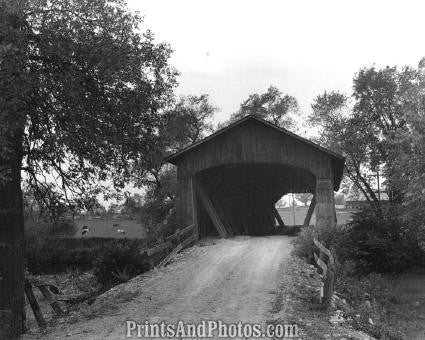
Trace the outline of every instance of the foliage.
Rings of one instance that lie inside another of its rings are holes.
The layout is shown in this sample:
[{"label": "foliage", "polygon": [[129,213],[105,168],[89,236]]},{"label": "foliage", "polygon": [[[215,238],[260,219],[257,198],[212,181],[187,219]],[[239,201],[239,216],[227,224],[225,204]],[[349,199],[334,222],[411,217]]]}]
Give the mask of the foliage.
[{"label": "foliage", "polygon": [[284,95],[279,89],[273,86],[270,86],[265,93],[259,94],[251,94],[246,100],[241,103],[239,110],[231,115],[230,122],[235,121],[248,115],[254,115],[271,122],[281,127],[291,130],[295,129],[295,123],[293,116],[298,113],[299,109],[297,101],[294,97],[287,94]]},{"label": "foliage", "polygon": [[163,113],[160,134],[160,140],[146,157],[146,162],[134,165],[133,176],[136,186],[146,188],[145,201],[140,210],[140,217],[142,224],[146,226],[150,232],[151,236],[155,238],[176,227],[176,219],[175,208],[178,197],[177,192],[177,176],[175,168],[164,161],[165,156],[199,140],[212,130],[211,119],[217,109],[210,103],[208,95],[193,96],[183,96]]},{"label": "foliage", "polygon": [[0,200],[0,241],[7,246],[0,248],[0,253],[3,283],[0,295],[0,309],[7,309],[9,321],[0,324],[0,333],[8,338],[18,337],[20,331],[23,305],[23,251],[17,245],[24,245],[21,183],[21,170],[25,171],[23,178],[42,204],[70,204],[79,208],[86,208],[87,201],[102,192],[107,196],[112,195],[105,183],[117,190],[121,190],[130,178],[133,163],[143,163],[144,156],[156,145],[160,111],[170,103],[177,73],[168,63],[171,52],[169,45],[155,43],[153,34],[142,26],[142,16],[128,12],[124,0],[66,0],[62,1],[30,0],[17,1],[5,0],[0,2],[0,163],[0,196],[10,200]]},{"label": "foliage", "polygon": [[133,277],[141,274],[151,268],[146,253],[141,254],[141,250],[138,244],[134,242],[120,243],[115,243],[106,244],[101,250],[97,256],[94,265],[94,274],[100,284],[104,286],[112,286],[126,281]]},{"label": "foliage", "polygon": [[314,253],[317,252],[316,246],[314,245],[313,238],[317,239],[334,253],[338,261],[344,261],[346,255],[344,250],[347,240],[347,235],[345,227],[338,225],[331,228],[318,229],[313,226],[304,227],[299,235],[293,242],[293,248],[292,253],[297,256],[306,260],[310,264],[315,264]]},{"label": "foliage", "polygon": [[362,193],[379,214],[380,203],[373,189],[376,184],[376,177],[379,173],[385,180],[385,185],[391,201],[400,203],[402,199],[402,191],[396,180],[397,175],[394,166],[398,158],[397,136],[407,132],[406,115],[410,108],[414,105],[420,97],[411,94],[417,86],[420,73],[416,70],[406,66],[400,70],[395,67],[388,67],[381,69],[371,67],[362,69],[357,73],[353,81],[353,105],[350,105],[350,98],[338,92],[325,93],[315,98],[312,108],[313,112],[309,119],[310,125],[322,127],[319,142],[336,151],[344,153],[346,157],[345,171],[347,175],[352,182]]},{"label": "foliage", "polygon": [[94,268],[94,260],[100,256],[104,249],[119,248],[123,245],[131,245],[133,248],[137,246],[139,250],[145,248],[146,241],[142,240],[113,239],[99,238],[45,238],[34,236],[30,236],[26,238],[25,247],[25,259],[27,270],[33,274],[44,274],[65,272],[70,269],[88,270]]},{"label": "foliage", "polygon": [[402,272],[415,267],[425,266],[425,251],[418,242],[418,232],[404,222],[400,215],[401,208],[393,206],[384,210],[382,217],[378,217],[374,212],[368,209],[363,210],[354,214],[352,222],[349,223],[347,238],[350,241],[345,244],[347,257],[355,261],[357,272],[363,273],[376,272]]},{"label": "foliage", "polygon": [[312,200],[313,195],[310,193],[301,193],[299,194],[295,194],[295,198],[299,201],[305,205],[303,206],[307,206],[307,203]]},{"label": "foliage", "polygon": [[[156,143],[155,130],[158,126],[159,110],[169,103],[175,83],[176,72],[167,64],[171,51],[167,44],[155,44],[153,34],[148,30],[140,34],[142,20],[139,15],[128,12],[123,1],[100,1],[70,0],[60,2],[50,2],[42,0],[32,0],[24,3],[22,9],[9,15],[19,22],[19,27],[3,26],[9,32],[1,50],[1,92],[7,87],[8,98],[21,97],[26,104],[23,143],[23,167],[27,173],[26,184],[32,188],[35,198],[45,205],[69,202],[80,205],[104,188],[96,181],[111,178],[117,188],[121,187],[129,177],[129,163],[140,160],[140,155],[145,153]],[[25,81],[23,86],[12,82],[17,76]],[[4,102],[6,110],[13,102]]]},{"label": "foliage", "polygon": [[34,219],[30,217],[25,220],[25,235],[28,237],[35,237],[41,239],[45,239],[58,236],[63,237],[71,237],[75,235],[77,231],[77,227],[75,223],[72,219],[66,218],[62,218],[58,220],[53,221],[48,218]]},{"label": "foliage", "polygon": [[185,96],[181,96],[177,103],[165,112],[164,117],[165,121],[161,135],[167,139],[167,151],[175,152],[203,138],[207,133],[212,132],[212,125],[211,120],[214,114],[218,110],[209,101],[209,96],[205,94],[198,96],[191,95]]},{"label": "foliage", "polygon": [[345,169],[345,173],[348,177],[363,194],[370,203],[375,207],[379,206],[379,202],[373,190],[374,179],[371,173],[371,164],[376,160],[372,159],[375,153],[369,147],[378,141],[377,140],[367,121],[361,117],[354,116],[353,112],[349,106],[349,98],[342,94],[337,92],[325,93],[316,97],[312,106],[313,112],[309,119],[310,125],[322,127],[321,135],[318,141],[323,145],[337,152],[342,153],[346,156]]}]

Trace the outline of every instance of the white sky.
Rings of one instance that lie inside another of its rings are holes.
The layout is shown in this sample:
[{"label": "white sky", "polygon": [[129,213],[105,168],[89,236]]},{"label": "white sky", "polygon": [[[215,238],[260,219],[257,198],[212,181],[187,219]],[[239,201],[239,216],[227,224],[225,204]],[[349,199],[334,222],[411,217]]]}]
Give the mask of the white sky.
[{"label": "white sky", "polygon": [[409,65],[415,66],[425,54],[425,1],[354,1],[264,0],[260,1],[212,0],[128,0],[129,7],[145,16],[145,27],[151,29],[155,34],[157,42],[169,42],[174,51],[171,62],[181,73],[177,94],[209,94],[212,103],[220,108],[215,121],[222,121],[228,118],[250,94],[264,92],[272,83],[283,92],[296,97],[304,114],[310,113],[311,99],[326,90],[339,90],[350,94],[354,73],[364,66]]}]

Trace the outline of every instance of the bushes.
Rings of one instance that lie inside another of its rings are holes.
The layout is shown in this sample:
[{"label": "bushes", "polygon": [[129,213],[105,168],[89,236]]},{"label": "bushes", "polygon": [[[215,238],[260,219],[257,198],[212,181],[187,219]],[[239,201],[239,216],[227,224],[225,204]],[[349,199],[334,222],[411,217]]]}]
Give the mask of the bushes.
[{"label": "bushes", "polygon": [[303,228],[300,234],[293,242],[294,247],[293,250],[293,254],[306,260],[310,264],[315,264],[314,255],[315,246],[313,242],[313,238],[316,237],[320,242],[333,251],[339,261],[346,259],[346,254],[344,250],[347,236],[346,230],[346,226],[335,226],[331,228],[323,229],[318,229],[313,226],[309,226],[304,228]]},{"label": "bushes", "polygon": [[395,207],[383,211],[382,217],[378,217],[375,213],[368,209],[364,209],[353,216],[353,220],[349,223],[348,238],[349,242],[346,246],[350,256],[356,263],[356,267],[357,271],[363,273],[376,272],[381,273],[402,272],[416,266],[420,266],[424,264],[425,253],[420,247],[414,234],[414,230],[404,221],[399,217],[400,209]]},{"label": "bushes", "polygon": [[401,219],[399,215],[400,209],[393,207],[383,211],[382,216],[378,217],[374,211],[366,208],[354,214],[352,221],[345,226],[339,226],[318,230],[313,227],[305,228],[294,242],[294,254],[305,259],[312,264],[314,260],[313,254],[314,248],[313,235],[334,252],[338,261],[342,263],[349,261],[354,265],[354,270],[356,274],[401,272],[416,267],[425,266],[425,252],[420,243],[420,238],[417,234],[418,229]]},{"label": "bushes", "polygon": [[124,282],[135,276],[139,275],[151,268],[148,257],[147,257],[146,253],[140,255],[140,249],[137,243],[116,243],[106,244],[96,258],[94,265],[94,274],[100,284],[104,286],[110,286]]},{"label": "bushes", "polygon": [[146,240],[140,240],[113,239],[97,238],[55,238],[43,239],[34,237],[26,238],[25,258],[27,270],[33,274],[43,274],[63,272],[70,268],[85,270],[94,268],[94,261],[104,252],[104,248],[108,247],[115,248],[119,248],[121,244],[133,244],[140,249],[145,248]]},{"label": "bushes", "polygon": [[47,238],[57,236],[64,236],[71,237],[75,235],[77,231],[77,227],[75,223],[72,219],[62,218],[55,222],[53,222],[47,219],[43,219],[39,221],[36,221],[30,217],[25,220],[25,235],[30,237],[43,238]]}]

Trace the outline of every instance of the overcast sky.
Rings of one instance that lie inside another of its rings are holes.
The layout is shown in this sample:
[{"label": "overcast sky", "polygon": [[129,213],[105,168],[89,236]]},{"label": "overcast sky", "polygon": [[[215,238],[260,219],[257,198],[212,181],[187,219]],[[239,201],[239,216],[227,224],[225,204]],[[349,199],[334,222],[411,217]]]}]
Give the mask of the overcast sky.
[{"label": "overcast sky", "polygon": [[177,94],[210,94],[212,103],[221,108],[215,120],[222,121],[228,118],[250,94],[264,92],[271,83],[284,92],[296,97],[304,113],[309,113],[312,99],[323,91],[335,89],[350,93],[353,75],[364,66],[409,65],[415,66],[425,54],[425,1],[319,1],[295,0],[291,1],[277,0],[245,1],[227,0],[128,0],[129,7],[145,16],[145,26],[153,31],[158,42],[169,42],[174,51],[171,63],[181,72]]}]

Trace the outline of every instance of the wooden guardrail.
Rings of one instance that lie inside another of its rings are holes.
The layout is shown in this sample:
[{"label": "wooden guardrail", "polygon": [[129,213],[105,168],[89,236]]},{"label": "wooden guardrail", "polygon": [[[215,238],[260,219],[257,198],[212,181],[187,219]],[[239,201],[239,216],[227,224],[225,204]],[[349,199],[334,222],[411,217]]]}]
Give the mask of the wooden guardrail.
[{"label": "wooden guardrail", "polygon": [[331,303],[334,289],[335,275],[335,261],[333,256],[330,250],[325,247],[314,237],[313,241],[315,245],[319,250],[319,257],[314,252],[314,256],[317,264],[321,270],[321,276],[323,281],[322,286],[320,290],[320,302],[323,307],[327,309]]},{"label": "wooden guardrail", "polygon": [[[197,237],[195,233],[195,229],[196,225],[193,224],[182,229],[178,229],[175,233],[165,238],[164,242],[151,248],[146,251],[147,256],[150,257],[153,255],[163,251],[167,251],[168,253],[159,263],[156,267],[157,268],[164,266],[174,258],[177,254],[180,251],[187,246],[196,241]],[[182,240],[183,236],[190,232],[189,236]],[[153,260],[151,259],[152,266],[154,266]],[[178,245],[174,246],[175,242]]]}]

